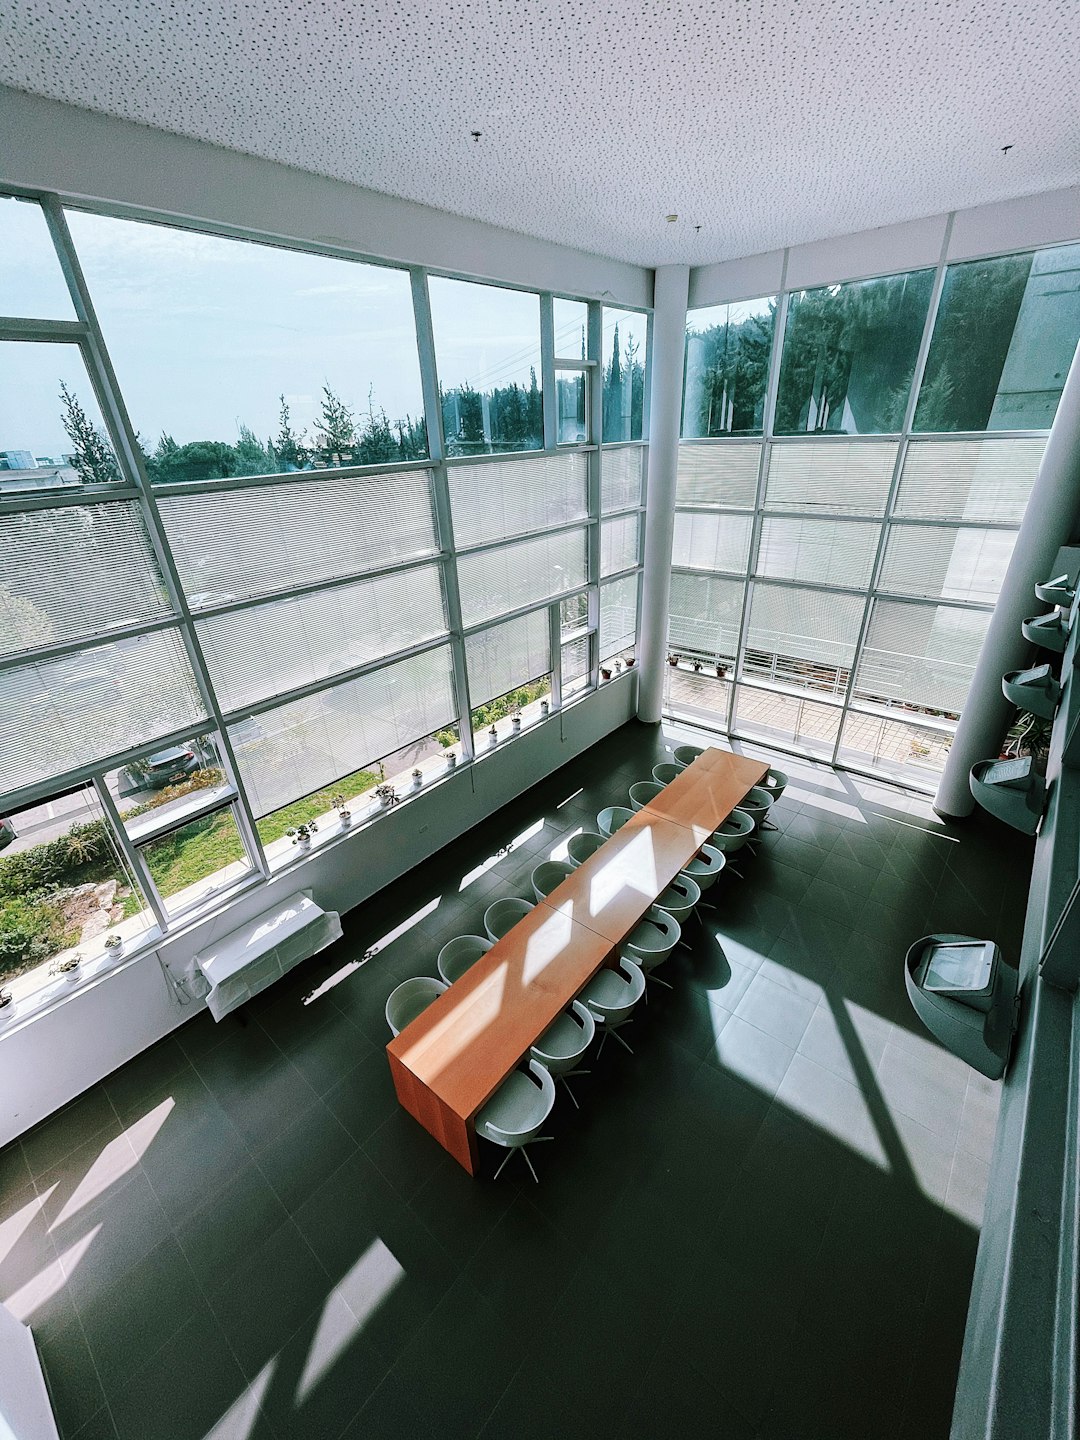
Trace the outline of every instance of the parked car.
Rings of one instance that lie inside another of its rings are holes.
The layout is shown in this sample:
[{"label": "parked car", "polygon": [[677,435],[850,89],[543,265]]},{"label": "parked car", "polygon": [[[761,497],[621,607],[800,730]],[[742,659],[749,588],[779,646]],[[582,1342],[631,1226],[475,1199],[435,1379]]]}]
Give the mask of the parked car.
[{"label": "parked car", "polygon": [[150,755],[134,769],[139,783],[144,789],[161,789],[168,785],[180,783],[203,766],[194,748],[179,745]]},{"label": "parked car", "polygon": [[16,833],[11,820],[5,817],[0,817],[0,850],[5,848],[14,841],[16,837]]}]

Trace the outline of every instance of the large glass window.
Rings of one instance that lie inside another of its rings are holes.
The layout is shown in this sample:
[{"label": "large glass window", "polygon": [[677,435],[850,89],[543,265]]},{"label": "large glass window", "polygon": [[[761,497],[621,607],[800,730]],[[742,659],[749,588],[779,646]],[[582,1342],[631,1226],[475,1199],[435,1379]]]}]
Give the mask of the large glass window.
[{"label": "large glass window", "polygon": [[1050,428],[1080,334],[1080,244],[954,265],[947,270],[914,426],[919,431],[967,431]]},{"label": "large glass window", "polygon": [[911,387],[935,272],[923,271],[796,292],[789,297],[775,420],[776,434],[794,434],[806,432],[889,433],[900,430]]},{"label": "large glass window", "polygon": [[428,283],[447,453],[456,456],[543,448],[543,404],[539,378],[541,365],[539,296],[533,294],[433,276]]},{"label": "large glass window", "polygon": [[0,316],[55,320],[74,320],[75,314],[44,216],[38,203],[0,196]]},{"label": "large glass window", "polygon": [[682,435],[686,438],[762,433],[765,398],[776,311],[776,299],[759,299],[689,311],[687,321],[682,418]]},{"label": "large glass window", "polygon": [[133,423],[139,428],[151,479],[159,483],[199,482],[218,478],[424,458],[427,446],[409,275],[404,271],[128,220],[71,211],[69,223]]},{"label": "large glass window", "polygon": [[78,347],[72,344],[0,341],[0,495],[7,497],[24,491],[121,484],[122,476]]},{"label": "large glass window", "polygon": [[553,302],[554,354],[557,359],[584,361],[587,357],[587,339],[588,305],[584,302],[555,297]]},{"label": "large glass window", "polygon": [[643,434],[644,397],[647,354],[647,315],[633,311],[621,311],[605,308],[603,312],[603,439],[604,443],[641,439]]}]

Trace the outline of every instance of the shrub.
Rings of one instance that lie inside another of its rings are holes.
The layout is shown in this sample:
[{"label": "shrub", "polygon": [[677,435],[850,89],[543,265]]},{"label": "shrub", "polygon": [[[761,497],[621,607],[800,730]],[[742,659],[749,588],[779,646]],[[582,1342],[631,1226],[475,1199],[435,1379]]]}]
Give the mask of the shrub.
[{"label": "shrub", "polygon": [[77,937],[66,930],[58,908],[40,893],[6,900],[0,912],[0,979],[11,978],[46,960],[59,951],[74,943]]},{"label": "shrub", "polygon": [[66,835],[16,854],[0,858],[0,898],[26,896],[32,892],[57,888],[61,886],[80,883],[79,870],[105,859],[112,860],[111,842],[105,821],[100,819],[83,824],[73,824]]}]

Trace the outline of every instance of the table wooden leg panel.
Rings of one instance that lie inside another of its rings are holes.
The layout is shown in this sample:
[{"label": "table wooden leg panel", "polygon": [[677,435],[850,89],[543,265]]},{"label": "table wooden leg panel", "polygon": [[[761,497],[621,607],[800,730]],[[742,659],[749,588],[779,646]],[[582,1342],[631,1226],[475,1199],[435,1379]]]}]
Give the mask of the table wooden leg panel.
[{"label": "table wooden leg panel", "polygon": [[393,1054],[388,1055],[394,1084],[399,1103],[474,1177],[478,1170],[478,1155],[476,1135],[472,1123],[459,1116],[434,1094]]}]

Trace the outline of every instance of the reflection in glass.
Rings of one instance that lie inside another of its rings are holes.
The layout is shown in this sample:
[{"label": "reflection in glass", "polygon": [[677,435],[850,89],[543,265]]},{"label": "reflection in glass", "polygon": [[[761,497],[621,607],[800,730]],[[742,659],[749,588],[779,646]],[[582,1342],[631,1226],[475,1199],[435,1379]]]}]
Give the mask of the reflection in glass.
[{"label": "reflection in glass", "polygon": [[639,312],[613,310],[605,307],[603,311],[603,439],[604,443],[642,439],[645,373],[647,354],[647,316]]},{"label": "reflection in glass", "polygon": [[554,354],[557,359],[585,360],[587,356],[587,326],[588,308],[585,302],[569,300],[555,297],[553,301],[554,343]]},{"label": "reflection in glass", "polygon": [[557,426],[557,444],[583,444],[587,442],[586,379],[584,372],[556,371]]},{"label": "reflection in glass", "polygon": [[758,434],[762,432],[765,395],[776,310],[775,298],[747,301],[690,311],[687,318],[682,423],[683,438],[698,438],[738,434]]},{"label": "reflection in glass", "polygon": [[132,420],[143,432],[149,478],[163,484],[424,458],[427,452],[410,281],[404,271],[134,221],[70,211],[69,222]]},{"label": "reflection in glass", "polygon": [[441,277],[430,278],[429,291],[447,451],[450,456],[543,449],[543,415],[540,382],[540,312],[538,295]]},{"label": "reflection in glass", "polygon": [[74,320],[75,314],[43,213],[37,203],[11,198],[0,198],[0,315],[24,318]]},{"label": "reflection in glass", "polygon": [[1013,429],[1049,429],[1080,334],[1080,244],[967,263],[948,267],[913,428],[923,431],[971,431]]},{"label": "reflection in glass", "polygon": [[0,494],[122,483],[122,477],[78,347],[71,344],[20,342],[0,342]]},{"label": "reflection in glass", "polygon": [[861,433],[891,433],[900,430],[909,394],[932,287],[933,270],[923,271],[796,292],[790,296],[778,391],[775,428],[777,434],[813,432]]}]

